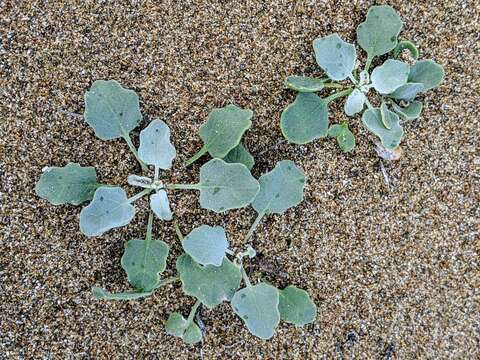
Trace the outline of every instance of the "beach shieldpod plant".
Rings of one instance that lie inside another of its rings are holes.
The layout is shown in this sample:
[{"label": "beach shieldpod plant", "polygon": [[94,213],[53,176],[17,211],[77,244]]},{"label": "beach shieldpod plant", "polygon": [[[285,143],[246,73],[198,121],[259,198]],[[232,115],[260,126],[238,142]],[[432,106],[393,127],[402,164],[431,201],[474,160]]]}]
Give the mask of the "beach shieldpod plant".
[{"label": "beach shieldpod plant", "polygon": [[[357,56],[355,46],[343,40],[337,33],[313,40],[313,45],[317,62],[328,77],[322,78],[291,76],[285,80],[285,86],[299,92],[292,104],[288,105],[281,115],[281,128],[284,136],[290,143],[303,144],[328,136],[335,137],[342,151],[352,151],[355,146],[355,139],[346,122],[329,126],[328,113],[329,103],[341,97],[347,97],[344,107],[345,114],[350,117],[362,114],[362,123],[371,132],[378,137],[385,152],[401,152],[397,149],[404,135],[403,122],[418,118],[422,110],[422,103],[416,99],[419,95],[439,85],[444,79],[444,69],[432,60],[417,60],[419,55],[418,50],[412,42],[405,40],[399,41],[398,36],[403,26],[403,22],[393,8],[387,5],[371,6],[368,12],[366,20],[357,27],[357,44],[368,54],[364,70],[357,71],[356,66]],[[387,60],[369,72],[373,58],[390,53],[393,58]],[[331,88],[339,90],[323,99],[314,93]],[[404,50],[408,50],[411,59],[408,63],[398,59]],[[345,80],[350,81],[350,85],[339,84]],[[378,105],[372,106],[373,98]]]}]

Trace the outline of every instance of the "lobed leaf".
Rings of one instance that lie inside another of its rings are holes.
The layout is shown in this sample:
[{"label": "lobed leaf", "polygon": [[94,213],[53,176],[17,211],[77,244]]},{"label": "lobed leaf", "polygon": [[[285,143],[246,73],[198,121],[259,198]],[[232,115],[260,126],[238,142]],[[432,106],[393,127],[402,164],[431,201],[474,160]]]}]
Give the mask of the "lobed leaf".
[{"label": "lobed leaf", "polygon": [[298,326],[303,326],[314,321],[316,317],[316,306],[310,298],[309,294],[305,291],[294,286],[291,285],[282,290],[278,290],[279,294],[279,303],[278,307],[281,319],[286,322],[294,324]]},{"label": "lobed leaf", "polygon": [[273,170],[261,176],[259,180],[260,186],[260,190],[252,204],[253,208],[259,213],[266,213],[264,214],[274,213],[281,214],[291,207],[298,205],[303,199],[303,192],[305,184],[305,173],[290,160],[284,160],[277,163]]},{"label": "lobed leaf", "polygon": [[219,226],[212,227],[207,225],[203,225],[191,231],[185,238],[182,243],[183,248],[187,254],[191,256],[193,260],[202,265],[208,265],[221,266],[227,249],[228,249],[228,241],[224,229]]},{"label": "lobed leaf", "polygon": [[398,100],[403,100],[409,102],[414,100],[418,93],[419,93],[423,90],[424,86],[422,83],[405,83],[407,84],[401,86],[394,91],[394,92],[389,95],[389,97]]},{"label": "lobed leaf", "polygon": [[328,135],[331,137],[335,137],[342,151],[347,152],[353,150],[356,144],[354,135],[353,134],[348,127],[346,123],[342,124],[335,124],[330,126]]},{"label": "lobed leaf", "polygon": [[76,163],[69,163],[64,167],[48,167],[41,176],[35,187],[35,191],[38,196],[47,200],[54,205],[67,204],[78,205],[93,198],[95,191],[98,187],[96,170],[92,167],[82,167]]},{"label": "lobed leaf", "polygon": [[182,283],[182,289],[186,295],[194,296],[210,309],[225,301],[229,301],[240,285],[241,277],[240,268],[225,257],[221,266],[217,267],[212,265],[203,266],[197,263],[188,254],[183,254],[177,259],[176,266],[178,272]]},{"label": "lobed leaf", "polygon": [[255,285],[244,288],[236,292],[231,301],[231,305],[234,311],[245,323],[249,331],[254,335],[263,339],[268,339],[272,337],[280,320],[280,314],[278,309],[279,301],[279,294],[276,288],[265,283],[260,283]]},{"label": "lobed leaf", "polygon": [[166,267],[166,261],[169,251],[169,247],[165,242],[158,240],[143,240],[135,239],[127,242],[125,246],[125,251],[121,260],[121,266],[126,272],[128,277],[128,281],[138,290],[145,292],[153,290],[160,280],[159,273],[162,273]]},{"label": "lobed leaf", "polygon": [[284,136],[290,143],[301,144],[306,144],[318,138],[326,137],[328,129],[328,107],[326,102],[315,94],[311,93],[299,93],[293,103],[287,106],[282,113],[281,118],[281,129]]},{"label": "lobed leaf", "polygon": [[314,78],[310,77],[300,76],[290,76],[284,81],[284,85],[288,88],[295,90],[299,92],[316,92],[322,90],[324,87],[325,79]]},{"label": "lobed leaf", "polygon": [[129,132],[134,129],[138,125],[142,118],[139,105],[139,98],[135,92],[124,88],[115,80],[97,80],[92,85],[90,89],[85,95],[85,108],[84,117],[86,122],[93,128],[96,135],[98,138],[105,140],[128,136]]},{"label": "lobed leaf", "polygon": [[344,108],[345,114],[348,116],[352,116],[362,111],[364,107],[364,105],[366,101],[366,97],[364,93],[357,89],[354,89],[351,94],[347,97]]},{"label": "lobed leaf", "polygon": [[445,75],[443,67],[432,60],[424,60],[416,62],[411,68],[409,76],[408,81],[415,83],[422,83],[424,87],[423,88],[422,92],[425,92],[439,85],[443,82],[444,76]]},{"label": "lobed leaf", "polygon": [[253,157],[244,146],[241,142],[236,147],[229,151],[229,152],[223,159],[225,162],[230,163],[239,163],[245,165],[250,171],[253,167],[255,162]]},{"label": "lobed leaf", "polygon": [[407,120],[413,120],[419,117],[421,113],[423,106],[422,102],[417,101],[413,101],[406,107],[402,107],[394,103],[392,104],[394,111],[404,119]]},{"label": "lobed leaf", "polygon": [[342,40],[338,34],[333,34],[322,38],[318,38],[314,40],[313,45],[317,63],[326,73],[329,78],[336,81],[340,81],[345,79],[351,75],[355,66],[356,58],[356,51],[355,46]]},{"label": "lobed leaf", "polygon": [[170,169],[172,165],[172,162],[176,155],[176,151],[175,148],[170,141],[170,129],[164,122],[158,119],[155,119],[144,129],[140,133],[140,145],[138,150],[138,154],[141,160],[150,165],[153,165],[161,169]]},{"label": "lobed leaf", "polygon": [[409,65],[400,61],[392,59],[389,59],[380,66],[374,69],[371,75],[372,84],[376,91],[382,94],[389,94],[391,93],[403,85],[407,83],[408,78],[410,69]]},{"label": "lobed leaf", "polygon": [[81,211],[80,216],[80,228],[81,232],[88,236],[98,236],[113,228],[127,225],[133,218],[135,214],[135,208],[129,201],[124,190],[119,187],[101,187],[96,190],[92,202]]},{"label": "lobed leaf", "polygon": [[150,196],[150,207],[157,217],[162,220],[167,221],[172,220],[172,213],[166,191],[162,189],[156,193]]},{"label": "lobed leaf", "polygon": [[398,146],[403,136],[403,129],[400,124],[398,115],[387,109],[384,113],[385,115],[384,120],[390,128],[386,128],[382,120],[381,112],[379,108],[375,108],[373,109],[369,109],[365,111],[362,117],[362,121],[366,128],[380,138],[383,146],[388,149],[392,149]]},{"label": "lobed leaf", "polygon": [[100,300],[133,300],[141,298],[148,296],[152,294],[152,292],[146,292],[136,291],[116,293],[112,293],[98,287],[92,287],[92,292],[95,299]]}]

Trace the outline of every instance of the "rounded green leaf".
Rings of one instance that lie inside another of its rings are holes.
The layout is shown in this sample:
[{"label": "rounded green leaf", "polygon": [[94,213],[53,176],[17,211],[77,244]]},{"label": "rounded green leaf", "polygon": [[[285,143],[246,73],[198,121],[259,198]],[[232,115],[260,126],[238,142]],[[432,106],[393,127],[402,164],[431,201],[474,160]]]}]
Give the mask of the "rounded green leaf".
[{"label": "rounded green leaf", "polygon": [[327,103],[315,94],[311,93],[299,93],[294,102],[286,107],[282,113],[281,118],[281,129],[284,136],[290,143],[301,144],[306,144],[318,138],[326,137],[328,129],[328,110]]},{"label": "rounded green leaf", "polygon": [[443,67],[432,60],[423,60],[417,62],[411,67],[409,76],[408,81],[415,83],[421,83],[425,86],[422,91],[425,92],[439,85],[443,82],[444,76],[445,75]]},{"label": "rounded green leaf", "polygon": [[54,205],[64,204],[68,204],[78,205],[93,198],[95,190],[98,188],[96,170],[92,167],[82,167],[76,163],[69,163],[64,167],[47,167],[41,176],[35,187],[36,194],[40,197],[47,200]]},{"label": "rounded green leaf", "polygon": [[418,93],[419,93],[423,90],[424,86],[422,83],[405,83],[407,84],[403,85],[398,88],[392,93],[388,95],[391,98],[398,100],[403,100],[409,102],[414,100]]},{"label": "rounded green leaf", "polygon": [[346,79],[352,72],[355,66],[356,56],[356,51],[355,46],[342,40],[338,34],[334,34],[321,38],[314,39],[313,45],[317,63],[325,72],[330,79],[338,81]]},{"label": "rounded green leaf", "polygon": [[352,116],[362,111],[363,110],[366,99],[366,97],[364,93],[357,89],[354,89],[351,94],[347,97],[344,108],[345,114],[348,116]]},{"label": "rounded green leaf", "polygon": [[157,217],[162,220],[167,221],[172,220],[172,212],[170,208],[169,201],[167,194],[165,190],[160,190],[156,193],[150,196],[150,207]]},{"label": "rounded green leaf", "polygon": [[165,242],[158,240],[143,240],[135,239],[127,242],[125,246],[125,251],[121,260],[121,266],[126,271],[129,281],[135,289],[147,292],[155,288],[159,280],[159,273],[162,273],[166,267],[166,261],[170,247]]},{"label": "rounded green leaf", "polygon": [[389,94],[391,93],[406,83],[409,75],[410,69],[409,65],[398,60],[389,59],[380,66],[374,69],[371,75],[372,84],[376,91],[382,94]]},{"label": "rounded green leaf", "polygon": [[367,53],[369,58],[371,59],[375,56],[379,56],[388,53],[396,47],[398,42],[397,38],[402,28],[403,23],[398,15],[392,7],[387,5],[382,5],[380,6],[373,6],[368,10],[366,21],[360,24],[357,28],[357,42]]},{"label": "rounded green leaf", "polygon": [[394,103],[392,104],[393,106],[394,111],[399,115],[406,120],[413,120],[419,117],[421,113],[423,106],[422,102],[417,101],[413,101],[406,107],[402,107]]},{"label": "rounded green leaf", "polygon": [[85,111],[84,116],[85,120],[94,130],[97,137],[104,140],[114,139],[120,137],[126,137],[130,131],[134,129],[139,123],[142,118],[139,106],[139,98],[135,92],[124,88],[115,80],[97,80],[92,85],[90,89],[85,95]]},{"label": "rounded green leaf", "polygon": [[258,192],[259,188],[258,181],[253,177],[248,169],[245,165],[236,163],[234,164],[229,164],[220,159],[212,159],[201,167],[200,172],[200,183],[196,186],[200,191],[200,205],[204,208],[212,210],[216,212],[222,212],[231,209],[240,208],[250,204]]},{"label": "rounded green leaf", "polygon": [[250,170],[253,168],[255,162],[253,157],[244,146],[241,142],[236,147],[229,151],[229,153],[223,159],[225,162],[230,163],[240,163],[244,165]]},{"label": "rounded green leaf", "polygon": [[217,267],[212,265],[203,266],[197,263],[188,254],[183,254],[178,259],[176,263],[176,267],[182,283],[182,288],[185,294],[190,296],[194,296],[210,309],[224,301],[229,301],[239,286],[242,278],[240,268],[235,265],[225,257],[221,266]]},{"label": "rounded green leaf", "polygon": [[347,152],[353,150],[356,144],[354,135],[353,134],[348,127],[347,123],[342,124],[335,124],[329,127],[329,137],[335,137],[342,151]]},{"label": "rounded green leaf", "polygon": [[279,294],[279,304],[278,308],[280,313],[281,320],[300,326],[303,326],[314,321],[316,317],[316,306],[310,298],[309,294],[305,291],[294,286],[291,285],[282,290],[278,290]]},{"label": "rounded green leaf", "polygon": [[169,316],[165,325],[165,329],[167,333],[167,334],[179,337],[183,337],[184,333],[188,326],[188,322],[181,314],[177,312],[172,312]]},{"label": "rounded green leaf", "polygon": [[232,299],[231,304],[234,311],[245,323],[249,331],[254,335],[263,339],[268,339],[272,337],[280,320],[280,314],[278,309],[279,301],[279,297],[278,290],[274,287],[265,283],[261,283],[244,288],[236,292]]},{"label": "rounded green leaf", "polygon": [[128,199],[124,190],[119,187],[101,187],[96,190],[92,202],[81,211],[80,216],[80,228],[81,232],[88,236],[98,236],[113,228],[127,225],[133,218],[135,214],[135,207],[129,203]]},{"label": "rounded green leaf", "polygon": [[316,92],[322,90],[324,87],[325,79],[323,79],[301,76],[290,76],[284,81],[284,85],[288,88],[295,90],[299,92]]},{"label": "rounded green leaf", "polygon": [[260,186],[260,190],[252,204],[253,208],[259,213],[266,213],[264,214],[274,213],[281,214],[290,208],[299,204],[303,199],[303,192],[305,184],[305,173],[290,160],[284,160],[277,163],[273,170],[261,176],[259,180]]},{"label": "rounded green leaf", "polygon": [[188,344],[192,344],[200,342],[202,339],[202,333],[198,325],[193,322],[187,327],[187,328],[184,333],[182,339],[183,337],[184,342]]},{"label": "rounded green leaf", "polygon": [[397,147],[400,143],[404,132],[399,122],[399,116],[387,109],[384,112],[384,120],[389,126],[389,130],[384,124],[382,120],[381,112],[379,108],[375,108],[373,109],[369,109],[365,111],[362,117],[362,121],[366,128],[380,138],[382,144],[385,148],[390,149]]},{"label": "rounded green leaf", "polygon": [[411,56],[414,60],[417,60],[419,56],[419,52],[417,48],[412,42],[405,40],[404,41],[400,41],[396,47],[395,46],[394,53],[393,53],[396,58],[401,54],[403,50],[408,50]]},{"label": "rounded green leaf", "polygon": [[228,249],[228,242],[225,231],[222,227],[218,226],[212,227],[207,225],[203,225],[191,231],[185,238],[182,243],[182,245],[186,253],[190,255],[196,262],[202,265],[208,265],[221,266],[227,249]]},{"label": "rounded green leaf", "polygon": [[161,169],[171,169],[172,162],[176,155],[176,151],[175,148],[170,141],[170,129],[164,122],[158,119],[155,119],[144,129],[140,133],[140,145],[138,150],[138,154],[141,160],[147,164],[154,165]]},{"label": "rounded green leaf", "polygon": [[132,291],[128,292],[112,293],[98,287],[92,287],[92,292],[95,299],[100,300],[133,300],[141,298],[148,296],[152,294],[152,292]]}]

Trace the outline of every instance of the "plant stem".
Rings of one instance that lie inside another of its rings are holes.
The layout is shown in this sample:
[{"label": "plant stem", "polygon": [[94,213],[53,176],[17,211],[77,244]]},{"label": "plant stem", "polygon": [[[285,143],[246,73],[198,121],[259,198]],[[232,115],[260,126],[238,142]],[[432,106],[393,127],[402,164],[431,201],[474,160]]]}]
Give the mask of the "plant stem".
[{"label": "plant stem", "polygon": [[255,230],[260,223],[262,219],[265,215],[265,212],[263,211],[259,213],[258,214],[255,220],[251,226],[246,236],[244,241],[247,242],[253,234]]},{"label": "plant stem", "polygon": [[155,164],[154,171],[154,181],[158,180],[159,176],[159,167],[156,165]]},{"label": "plant stem", "polygon": [[373,55],[372,57],[369,55],[368,55],[364,70],[368,72],[369,69],[371,65],[373,59]]},{"label": "plant stem", "polygon": [[184,167],[188,166],[197,160],[202,156],[207,153],[208,149],[207,144],[204,144],[200,150],[185,162]]},{"label": "plant stem", "polygon": [[140,164],[142,169],[144,172],[148,172],[148,166],[139,158],[137,150],[133,144],[133,143],[129,135],[130,134],[125,133],[123,136],[123,137],[127,143],[128,146],[134,155],[137,160]]},{"label": "plant stem", "polygon": [[183,234],[182,234],[180,229],[177,223],[175,223],[175,230],[176,234],[180,241],[181,242],[183,242],[184,238]]},{"label": "plant stem", "polygon": [[251,287],[252,285],[248,277],[244,268],[243,269],[243,265],[241,265],[241,271],[242,277],[247,287]]},{"label": "plant stem", "polygon": [[146,189],[129,198],[128,197],[128,202],[131,203],[132,203],[139,199],[145,195],[150,193],[153,190],[148,188],[149,189]]},{"label": "plant stem", "polygon": [[177,276],[173,276],[159,281],[159,282],[155,287],[155,289],[162,287],[166,285],[180,280],[181,279]]},{"label": "plant stem", "polygon": [[145,241],[151,241],[152,237],[153,218],[153,214],[150,210],[149,214],[147,228],[146,236]]},{"label": "plant stem", "polygon": [[351,80],[353,84],[357,85],[358,83],[358,82],[353,75],[354,74],[349,74],[349,76],[348,76],[350,80]]},{"label": "plant stem", "polygon": [[170,184],[165,186],[167,187],[165,188],[172,190],[176,190],[180,189],[185,190],[198,190],[199,188],[199,184]]},{"label": "plant stem", "polygon": [[323,84],[325,88],[332,88],[343,89],[344,87],[343,85],[334,83],[325,83]]},{"label": "plant stem", "polygon": [[348,89],[341,91],[338,92],[331,95],[324,99],[325,102],[327,102],[327,104],[336,99],[341,97],[349,95],[353,90],[352,88],[348,88]]},{"label": "plant stem", "polygon": [[191,310],[187,320],[189,326],[192,323],[196,312],[198,308],[201,304],[201,301],[199,300],[197,300],[193,306]]}]

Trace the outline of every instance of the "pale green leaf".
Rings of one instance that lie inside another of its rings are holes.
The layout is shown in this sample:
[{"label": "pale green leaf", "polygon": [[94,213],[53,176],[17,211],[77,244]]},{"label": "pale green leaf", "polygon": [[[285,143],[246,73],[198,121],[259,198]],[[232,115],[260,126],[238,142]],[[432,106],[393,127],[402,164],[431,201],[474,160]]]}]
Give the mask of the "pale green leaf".
[{"label": "pale green leaf", "polygon": [[301,144],[306,144],[318,138],[326,137],[328,129],[328,110],[327,103],[315,94],[311,93],[299,93],[294,102],[286,107],[282,113],[281,118],[281,129],[284,136],[290,143]]},{"label": "pale green leaf", "polygon": [[356,51],[355,46],[342,40],[338,34],[334,34],[321,38],[314,39],[313,45],[317,62],[321,68],[325,71],[328,77],[333,80],[340,81],[345,79],[351,75],[355,66],[356,56]]},{"label": "pale green leaf", "polygon": [[162,220],[167,221],[172,220],[172,212],[170,208],[169,201],[165,190],[160,190],[156,193],[150,196],[150,207],[157,217]]},{"label": "pale green leaf", "polygon": [[138,150],[138,154],[141,160],[150,165],[154,165],[161,169],[170,169],[172,165],[172,162],[176,155],[176,151],[175,148],[170,141],[170,129],[164,122],[158,119],[155,119],[144,129],[140,133],[140,145]]},{"label": "pale green leaf", "polygon": [[85,95],[85,111],[84,116],[85,120],[94,130],[97,137],[104,140],[114,139],[120,137],[125,137],[138,125],[142,118],[139,106],[139,98],[135,92],[124,88],[115,80],[97,80],[92,85],[90,89]]},{"label": "pale green leaf", "polygon": [[135,208],[129,201],[124,190],[119,187],[101,187],[96,190],[92,202],[81,211],[80,216],[80,228],[81,232],[88,236],[97,236],[102,234],[110,229],[127,225],[133,218],[135,214]]},{"label": "pale green leaf", "polygon": [[69,163],[64,167],[49,167],[45,169],[35,187],[36,194],[40,197],[47,200],[54,205],[64,204],[68,204],[78,205],[93,198],[95,191],[98,187],[95,168],[91,167],[82,167],[76,163]]},{"label": "pale green leaf", "polygon": [[396,113],[400,115],[403,119],[408,120],[413,120],[419,117],[421,113],[423,106],[422,102],[417,101],[413,101],[406,107],[402,107],[394,103],[393,104],[393,108]]},{"label": "pale green leaf", "polygon": [[279,297],[278,290],[274,287],[265,283],[261,283],[244,288],[236,292],[232,299],[231,304],[234,311],[245,323],[249,331],[254,335],[263,339],[268,339],[272,337],[280,320],[280,314],[278,309],[279,301]]},{"label": "pale green leaf", "polygon": [[374,69],[371,75],[372,84],[376,91],[382,94],[389,94],[391,93],[401,86],[407,83],[408,78],[410,69],[409,65],[398,60],[389,59],[380,66]]},{"label": "pale green leaf", "polygon": [[346,123],[342,124],[335,124],[330,126],[328,135],[331,137],[335,137],[342,151],[347,152],[353,150],[356,144],[355,138],[353,134],[348,127],[349,126]]},{"label": "pale green leaf", "polygon": [[225,257],[221,266],[219,267],[211,265],[203,266],[197,263],[187,254],[183,254],[177,259],[176,268],[179,273],[182,284],[182,289],[186,295],[194,296],[210,309],[224,301],[229,301],[240,285],[242,276],[239,267],[235,265]]},{"label": "pale green leaf", "polygon": [[424,60],[416,62],[411,68],[408,80],[408,82],[421,83],[424,85],[422,92],[425,92],[439,85],[443,82],[444,76],[445,75],[443,67],[432,60]]},{"label": "pale green leaf", "polygon": [[169,316],[165,325],[165,329],[167,333],[167,334],[175,336],[180,337],[182,338],[188,326],[188,322],[181,314],[177,312],[172,312]]},{"label": "pale green leaf", "polygon": [[362,111],[363,110],[366,99],[366,97],[364,93],[357,89],[354,89],[351,94],[347,97],[344,108],[345,114],[348,116],[352,116]]},{"label": "pale green leaf", "polygon": [[207,225],[203,225],[191,231],[185,238],[182,243],[183,248],[187,254],[188,254],[198,263],[202,265],[208,265],[221,266],[227,249],[228,249],[228,242],[225,231],[222,227],[218,226],[211,227]]},{"label": "pale green leaf", "polygon": [[397,147],[399,145],[404,133],[403,129],[400,124],[398,115],[387,109],[385,112],[385,121],[387,121],[390,129],[386,129],[382,121],[380,108],[375,108],[373,109],[369,109],[365,111],[362,117],[362,121],[366,128],[380,138],[382,144],[385,148],[390,149]]},{"label": "pale green leaf", "polygon": [[295,90],[299,92],[316,92],[322,90],[324,87],[325,79],[314,78],[310,77],[300,76],[290,76],[284,81],[284,85],[288,88]]},{"label": "pale green leaf", "polygon": [[128,277],[128,281],[138,290],[146,292],[153,290],[160,280],[159,275],[166,269],[166,261],[170,247],[165,242],[158,240],[143,240],[135,239],[127,242],[125,246],[125,251],[121,259],[121,266],[126,272]]},{"label": "pale green leaf", "polygon": [[92,292],[95,299],[100,300],[133,300],[141,298],[146,297],[152,294],[152,292],[146,292],[136,291],[116,293],[112,293],[98,287],[92,287]]},{"label": "pale green leaf", "polygon": [[253,157],[244,146],[241,142],[236,147],[229,151],[229,152],[223,159],[225,162],[230,163],[239,163],[244,164],[250,171],[253,167],[255,162]]},{"label": "pale green leaf", "polygon": [[284,160],[277,163],[273,170],[261,176],[259,180],[260,186],[260,190],[252,204],[253,208],[259,213],[266,213],[264,214],[274,213],[281,214],[290,208],[299,204],[303,199],[303,192],[305,184],[305,173],[290,160]]},{"label": "pale green leaf", "polygon": [[290,285],[284,289],[279,291],[279,305],[278,307],[280,314],[282,320],[299,326],[303,326],[314,321],[316,317],[316,306],[310,298],[309,294],[305,291],[294,286]]},{"label": "pale green leaf", "polygon": [[415,60],[417,60],[419,56],[419,52],[417,48],[412,42],[405,40],[404,41],[400,41],[395,48],[393,53],[396,58],[401,54],[403,50],[408,50],[410,54],[411,57]]},{"label": "pale green leaf", "polygon": [[403,100],[409,102],[414,100],[418,93],[419,93],[423,90],[424,86],[422,83],[405,83],[407,84],[403,85],[398,88],[392,93],[388,95],[391,98],[398,100]]},{"label": "pale green leaf", "polygon": [[200,342],[202,339],[202,333],[198,325],[193,322],[186,328],[185,333],[184,332],[182,339],[183,337],[184,342],[188,344],[192,344]]}]

